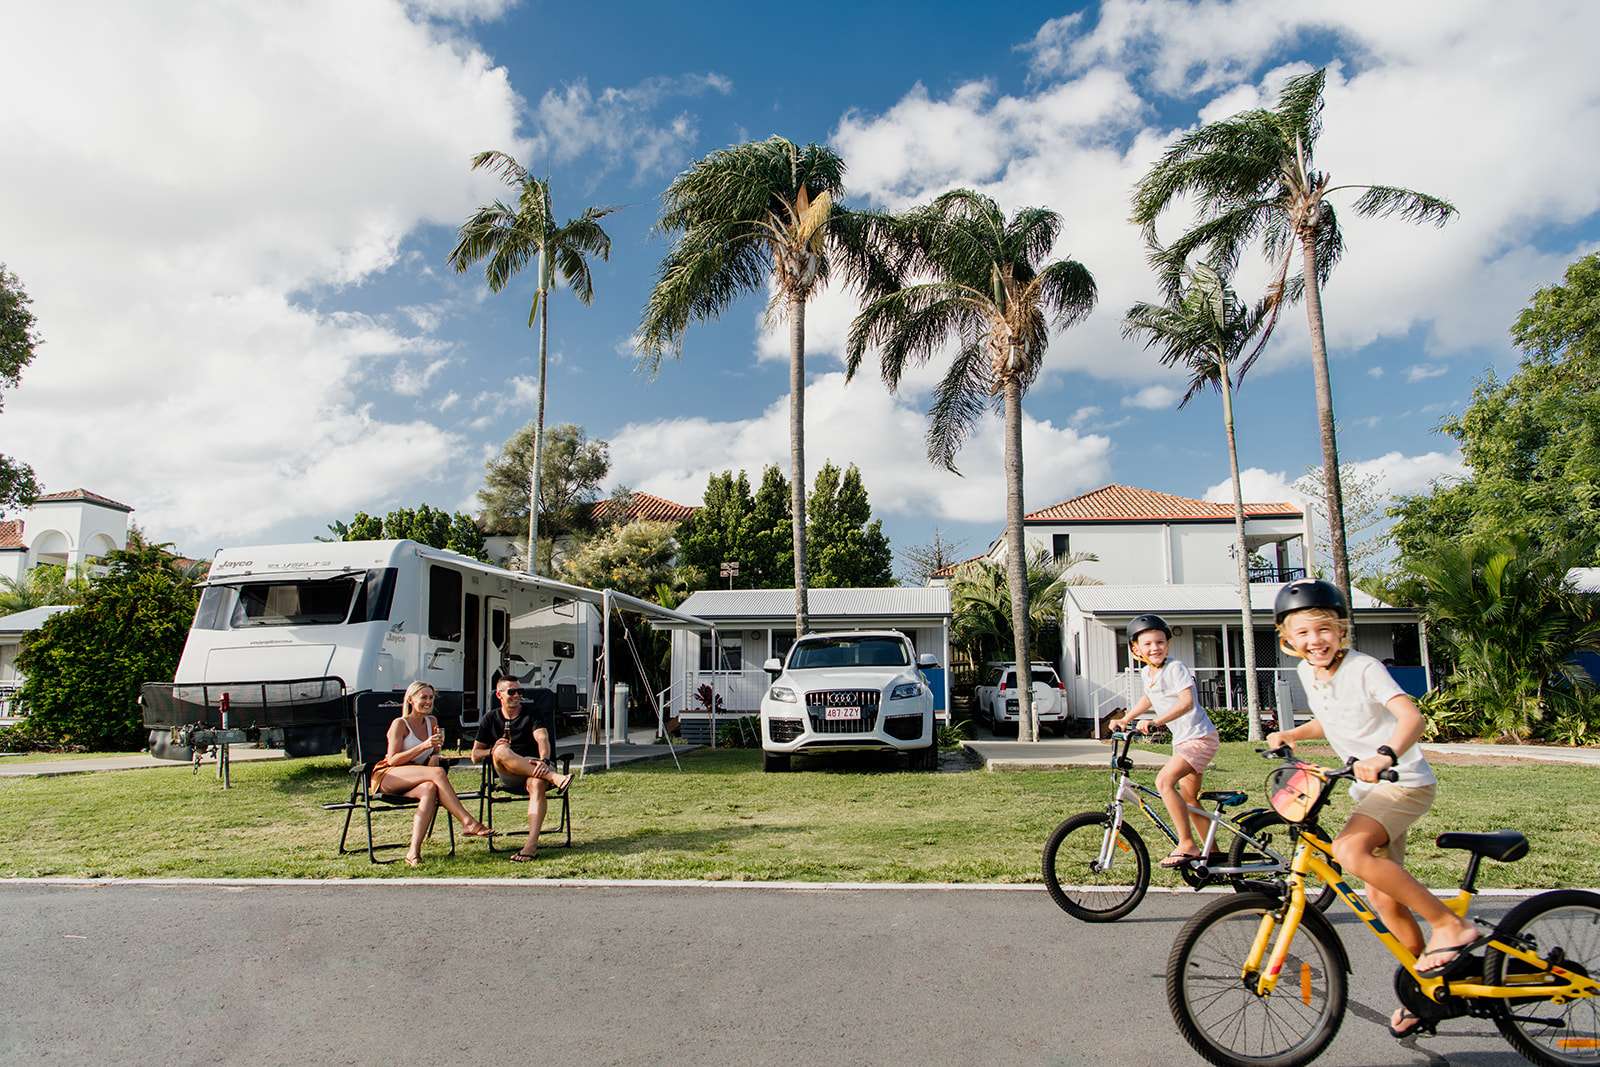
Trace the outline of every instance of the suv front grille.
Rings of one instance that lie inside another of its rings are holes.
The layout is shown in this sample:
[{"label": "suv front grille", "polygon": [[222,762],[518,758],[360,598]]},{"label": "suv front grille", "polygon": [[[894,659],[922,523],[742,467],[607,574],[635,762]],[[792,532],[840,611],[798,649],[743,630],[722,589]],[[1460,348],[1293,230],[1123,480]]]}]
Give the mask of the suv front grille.
[{"label": "suv front grille", "polygon": [[[879,706],[880,693],[875,690],[828,690],[807,693],[805,699],[812,732],[825,734],[866,733],[875,729]],[[860,719],[830,720],[826,718],[826,708],[846,706],[860,707]]]},{"label": "suv front grille", "polygon": [[785,743],[793,741],[800,736],[803,731],[803,721],[799,719],[779,718],[770,718],[768,722],[770,740],[776,743]]}]

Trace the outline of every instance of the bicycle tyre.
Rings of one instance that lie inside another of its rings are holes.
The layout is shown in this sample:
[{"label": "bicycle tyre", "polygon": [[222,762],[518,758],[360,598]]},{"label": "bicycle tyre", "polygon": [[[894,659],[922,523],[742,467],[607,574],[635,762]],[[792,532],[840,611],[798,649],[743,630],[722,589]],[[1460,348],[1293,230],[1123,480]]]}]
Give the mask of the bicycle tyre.
[{"label": "bicycle tyre", "polygon": [[[1122,897],[1108,896],[1108,908],[1089,907],[1071,895],[1080,883],[1073,881],[1087,871],[1068,870],[1065,882],[1061,877],[1063,845],[1075,834],[1093,834],[1094,842],[1104,842],[1104,828],[1109,827],[1110,817],[1106,812],[1084,812],[1064,820],[1055,830],[1045,844],[1042,855],[1043,876],[1050,895],[1057,905],[1073,917],[1086,922],[1112,922],[1124,917],[1133,911],[1144,898],[1150,882],[1150,862],[1147,848],[1138,834],[1124,822],[1119,828],[1119,838],[1126,843],[1126,851],[1131,852],[1133,880]],[[1113,849],[1114,858],[1123,850]]]},{"label": "bicycle tyre", "polygon": [[[1595,1022],[1594,1000],[1577,1000],[1560,1008],[1543,1002],[1541,998],[1532,998],[1523,1005],[1501,1002],[1494,1022],[1502,1035],[1526,1060],[1550,1067],[1597,1063],[1594,1042],[1600,1041],[1600,1023]],[[1551,914],[1568,910],[1579,914],[1574,932],[1580,935],[1581,944],[1576,947],[1582,958],[1574,957],[1571,944],[1559,944],[1567,955],[1567,967],[1594,975],[1600,972],[1600,894],[1581,890],[1556,890],[1537,895],[1513,907],[1495,928],[1498,935],[1522,935]],[[1542,1004],[1537,1010],[1544,1018],[1556,1013],[1571,1019],[1580,1007],[1588,1021],[1585,1032],[1575,1040],[1583,1042],[1583,1056],[1566,1056],[1540,1042],[1546,1036],[1559,1040],[1574,1040],[1557,1034],[1571,1034],[1572,1026],[1545,1027],[1518,1018],[1518,1006]],[[1484,972],[1488,984],[1499,984],[1525,966],[1522,961],[1490,947],[1485,953]],[[1532,935],[1541,954],[1556,945],[1547,943],[1549,936]]]},{"label": "bicycle tyre", "polygon": [[[1240,922],[1234,932],[1243,936],[1242,945],[1247,952],[1255,927],[1248,919],[1279,909],[1280,900],[1267,894],[1245,893],[1221,898],[1195,913],[1181,930],[1170,952],[1166,970],[1166,990],[1169,1009],[1185,1040],[1206,1061],[1218,1067],[1301,1067],[1319,1056],[1337,1035],[1347,1006],[1346,956],[1331,925],[1320,913],[1307,909],[1294,939],[1297,949],[1304,939],[1314,945],[1321,967],[1327,1003],[1308,1034],[1292,1047],[1269,1054],[1246,1055],[1224,1045],[1213,1033],[1224,1031],[1238,1035],[1248,1046],[1248,1018],[1242,1023],[1201,1019],[1194,1002],[1198,998],[1206,1009],[1218,1007],[1231,982],[1239,982],[1240,1013],[1248,1013],[1255,1007],[1263,1024],[1271,1018],[1274,998],[1289,1007],[1290,981],[1281,982],[1273,998],[1260,998],[1247,988],[1238,968],[1245,955],[1239,952],[1238,963],[1223,962],[1217,975],[1204,975],[1205,955],[1218,953],[1206,937],[1224,922]],[[1257,1035],[1276,1035],[1285,1031],[1282,1026],[1258,1026]],[[1309,969],[1302,988],[1313,988]]]},{"label": "bicycle tyre", "polygon": [[[1241,821],[1241,826],[1252,839],[1260,840],[1264,832],[1270,834],[1264,844],[1274,844],[1269,827],[1286,825],[1285,821],[1276,811],[1265,809]],[[1259,855],[1248,851],[1246,837],[1235,833],[1228,852],[1228,866],[1235,867],[1258,860],[1250,857]],[[1321,890],[1313,896],[1308,891],[1307,902],[1324,914],[1337,899],[1337,894],[1331,885],[1324,885]],[[1235,878],[1231,882],[1237,892],[1259,891],[1250,887],[1243,878]],[[1312,828],[1323,840],[1332,840],[1318,823]],[[1289,844],[1288,836],[1284,835],[1284,844]]]}]

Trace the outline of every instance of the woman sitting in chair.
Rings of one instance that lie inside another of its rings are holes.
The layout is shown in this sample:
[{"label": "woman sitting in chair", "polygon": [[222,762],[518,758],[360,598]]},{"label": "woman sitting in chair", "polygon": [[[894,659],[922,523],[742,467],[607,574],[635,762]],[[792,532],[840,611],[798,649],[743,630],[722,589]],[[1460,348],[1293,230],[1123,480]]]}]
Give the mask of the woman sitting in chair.
[{"label": "woman sitting in chair", "polygon": [[405,692],[401,714],[388,728],[386,756],[373,769],[371,783],[372,792],[408,796],[418,801],[410,846],[404,861],[412,868],[420,865],[422,840],[430,833],[437,809],[441,805],[462,824],[464,835],[471,837],[488,836],[489,830],[465,810],[450,783],[440,753],[444,736],[431,712],[437,695],[434,686],[421,680],[412,683]]}]

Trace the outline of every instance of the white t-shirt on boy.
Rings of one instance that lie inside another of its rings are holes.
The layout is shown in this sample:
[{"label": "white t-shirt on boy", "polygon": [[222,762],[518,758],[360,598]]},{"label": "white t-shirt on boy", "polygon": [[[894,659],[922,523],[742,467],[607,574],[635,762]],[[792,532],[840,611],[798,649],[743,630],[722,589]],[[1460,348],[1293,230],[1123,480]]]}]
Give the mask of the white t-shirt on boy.
[{"label": "white t-shirt on boy", "polygon": [[1201,704],[1199,692],[1192,671],[1180,661],[1169,657],[1159,669],[1146,664],[1141,670],[1145,696],[1149,699],[1155,716],[1158,718],[1173,710],[1185,690],[1192,692],[1191,710],[1168,723],[1174,744],[1201,738],[1216,732],[1215,727]]},{"label": "white t-shirt on boy", "polygon": [[[1312,713],[1322,725],[1328,742],[1341,759],[1364,759],[1377,755],[1377,748],[1390,742],[1398,720],[1386,705],[1395,697],[1406,694],[1381,662],[1368,654],[1349,650],[1327,681],[1318,681],[1314,667],[1304,660],[1297,666],[1298,677],[1306,691]],[[1436,777],[1416,744],[1400,754],[1394,768],[1398,774],[1397,785],[1414,788],[1436,784]],[[1359,799],[1373,784],[1353,782],[1349,793]]]}]

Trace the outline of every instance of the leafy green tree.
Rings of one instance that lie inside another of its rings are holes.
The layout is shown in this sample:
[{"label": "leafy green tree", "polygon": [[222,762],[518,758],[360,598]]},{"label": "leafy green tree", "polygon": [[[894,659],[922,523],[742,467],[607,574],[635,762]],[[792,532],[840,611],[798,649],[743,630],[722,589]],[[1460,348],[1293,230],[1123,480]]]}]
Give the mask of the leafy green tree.
[{"label": "leafy green tree", "polygon": [[338,521],[329,524],[328,529],[339,534],[338,540],[348,541],[409,539],[425,545],[457,552],[481,560],[487,560],[485,537],[482,529],[470,515],[459,512],[453,514],[424,503],[415,508],[397,508],[381,519],[358,511],[349,523]]},{"label": "leafy green tree", "polygon": [[[36,320],[29,308],[31,301],[19,278],[0,263],[0,409],[3,409],[4,390],[18,386],[22,371],[33,361],[36,347],[41,343],[35,327]],[[31,466],[0,453],[0,515],[12,508],[29,505],[39,494],[41,489]]]},{"label": "leafy green tree", "polygon": [[539,321],[538,394],[528,489],[526,565],[529,573],[537,573],[536,547],[539,539],[542,464],[546,392],[549,291],[558,277],[585,306],[593,301],[593,281],[587,256],[608,259],[612,241],[598,221],[617,209],[610,207],[587,207],[582,214],[557,227],[552,207],[548,180],[536,178],[507,153],[486,150],[472,160],[472,170],[489,169],[517,191],[516,207],[499,200],[479,208],[458,230],[459,241],[447,259],[460,273],[486,259],[486,278],[492,292],[500,292],[536,256],[539,264],[528,324]]},{"label": "leafy green tree", "polygon": [[857,467],[852,463],[843,474],[832,463],[825,463],[818,473],[811,499],[807,548],[813,553],[809,569],[815,587],[879,587],[893,584],[892,565],[893,555],[880,520],[872,519],[869,499]]},{"label": "leafy green tree", "polygon": [[871,300],[852,324],[847,345],[847,377],[854,377],[868,348],[876,348],[885,384],[895,390],[908,363],[922,364],[955,341],[957,353],[934,395],[928,435],[929,458],[953,471],[960,447],[983,414],[999,403],[1003,411],[1009,589],[1021,700],[1019,736],[1029,741],[1039,738],[1027,665],[1029,603],[1023,525],[1022,395],[1038,376],[1053,328],[1063,330],[1087,317],[1097,296],[1090,270],[1074,259],[1046,262],[1061,231],[1061,216],[1044,208],[1021,208],[1009,220],[991,198],[964,188],[939,196],[931,205],[908,212],[880,233],[905,276],[931,280],[900,286]]},{"label": "leafy green tree", "polygon": [[1579,545],[1537,547],[1525,536],[1498,538],[1438,536],[1426,551],[1407,558],[1407,574],[1420,585],[1420,607],[1429,627],[1430,641],[1442,646],[1453,671],[1428,702],[1442,725],[1514,741],[1553,732],[1569,735],[1600,728],[1600,710],[1591,681],[1574,660],[1576,653],[1600,651],[1600,604],[1575,590],[1567,574],[1582,557]]},{"label": "leafy green tree", "polygon": [[[756,491],[744,531],[743,559],[748,565],[748,585],[753,588],[787,588],[793,580],[793,555],[791,493],[788,481],[776,465],[768,465],[763,470],[761,483]],[[746,573],[742,565],[741,578]]]},{"label": "leafy green tree", "polygon": [[746,573],[747,534],[754,503],[747,475],[741,469],[736,476],[732,470],[710,475],[702,505],[680,530],[681,562],[693,571],[693,580],[697,585],[722,584],[718,576],[721,563],[739,560],[741,573],[733,582],[734,587],[751,588],[754,576]]},{"label": "leafy green tree", "polygon": [[[1255,633],[1250,595],[1249,552],[1245,536],[1245,519],[1233,409],[1234,374],[1241,381],[1253,361],[1246,352],[1263,325],[1267,312],[1265,305],[1247,308],[1218,269],[1203,263],[1187,271],[1187,284],[1171,295],[1165,304],[1137,303],[1126,314],[1122,335],[1143,340],[1147,348],[1159,350],[1161,365],[1182,370],[1190,376],[1188,388],[1178,405],[1180,409],[1207,386],[1220,391],[1233,494],[1236,576],[1241,603],[1243,632]],[[1263,736],[1253,640],[1243,642],[1249,729],[1248,740],[1259,740]]]},{"label": "leafy green tree", "polygon": [[0,616],[43,606],[58,605],[72,605],[81,603],[90,585],[89,577],[82,568],[74,568],[70,576],[66,568],[58,565],[40,564],[24,574],[20,580],[0,576]]},{"label": "leafy green tree", "polygon": [[[1443,224],[1457,212],[1446,200],[1403,188],[1380,185],[1332,185],[1329,173],[1317,170],[1314,154],[1321,131],[1325,69],[1288,79],[1273,108],[1258,108],[1206,124],[1179,137],[1135,186],[1132,220],[1142,226],[1151,246],[1159,248],[1155,222],[1170,207],[1179,203],[1198,212],[1197,224],[1159,253],[1157,261],[1170,292],[1178,292],[1189,259],[1198,253],[1224,273],[1231,272],[1246,248],[1259,241],[1274,273],[1267,297],[1272,313],[1260,332],[1258,347],[1270,337],[1282,305],[1304,296],[1309,327],[1335,580],[1349,595],[1350,587],[1335,428],[1320,291],[1343,251],[1343,238],[1329,195],[1346,190],[1362,190],[1351,206],[1357,215]],[[1292,271],[1298,255],[1299,275]]]},{"label": "leafy green tree", "polygon": [[572,555],[562,561],[562,580],[593,588],[608,588],[642,598],[651,598],[660,585],[672,586],[677,578],[675,564],[678,548],[674,523],[640,520],[615,527],[588,540]]},{"label": "leafy green tree", "polygon": [[973,663],[980,665],[998,659],[1033,660],[1045,658],[1038,635],[1047,626],[1060,624],[1064,607],[1064,589],[1070,585],[1098,584],[1097,580],[1070,573],[1080,563],[1097,561],[1097,557],[1089,553],[1075,553],[1058,559],[1042,548],[1028,557],[1025,573],[1028,591],[1029,638],[1027,656],[1017,657],[1009,574],[1009,569],[988,559],[973,560],[957,567],[949,583],[952,610],[951,639],[967,652]]},{"label": "leafy green tree", "polygon": [[773,293],[769,314],[787,317],[790,339],[790,477],[796,633],[809,630],[804,447],[805,316],[808,300],[833,277],[868,289],[888,282],[870,251],[869,234],[875,217],[849,212],[834,202],[842,195],[844,164],[833,150],[813,143],[802,147],[776,135],[764,141],[744,143],[711,153],[680,174],[665,191],[658,229],[674,237],[644,311],[636,341],[643,363],[655,372],[668,352],[679,357],[689,322],[716,319],[741,294],[759,291],[770,283]]},{"label": "leafy green tree", "polygon": [[1575,545],[1584,563],[1600,563],[1600,289],[1600,255],[1586,256],[1568,267],[1564,284],[1538,290],[1510,332],[1525,354],[1517,369],[1503,382],[1491,374],[1480,380],[1465,411],[1444,420],[1440,429],[1459,443],[1468,474],[1463,480],[1434,486],[1430,492],[1399,501],[1390,512],[1398,518],[1392,532],[1403,560],[1426,550],[1432,535],[1441,529],[1500,538],[1525,533],[1535,546]]},{"label": "leafy green tree", "polygon": [[28,734],[38,742],[89,749],[139,748],[143,737],[142,716],[137,702],[141,683],[172,679],[197,603],[197,589],[168,545],[149,544],[134,530],[125,549],[113,551],[104,558],[105,572],[93,578],[79,606],[53,616],[24,640],[16,666],[26,678],[18,699],[28,712]]},{"label": "leafy green tree", "polygon": [[[601,487],[610,470],[609,445],[605,440],[590,439],[582,427],[565,422],[551,428],[545,433],[538,490],[541,563],[548,563],[554,539],[589,530],[592,506],[601,496]],[[537,427],[531,422],[506,441],[498,455],[486,464],[484,487],[478,493],[484,527],[492,532],[510,533],[528,525],[529,488]]]}]

